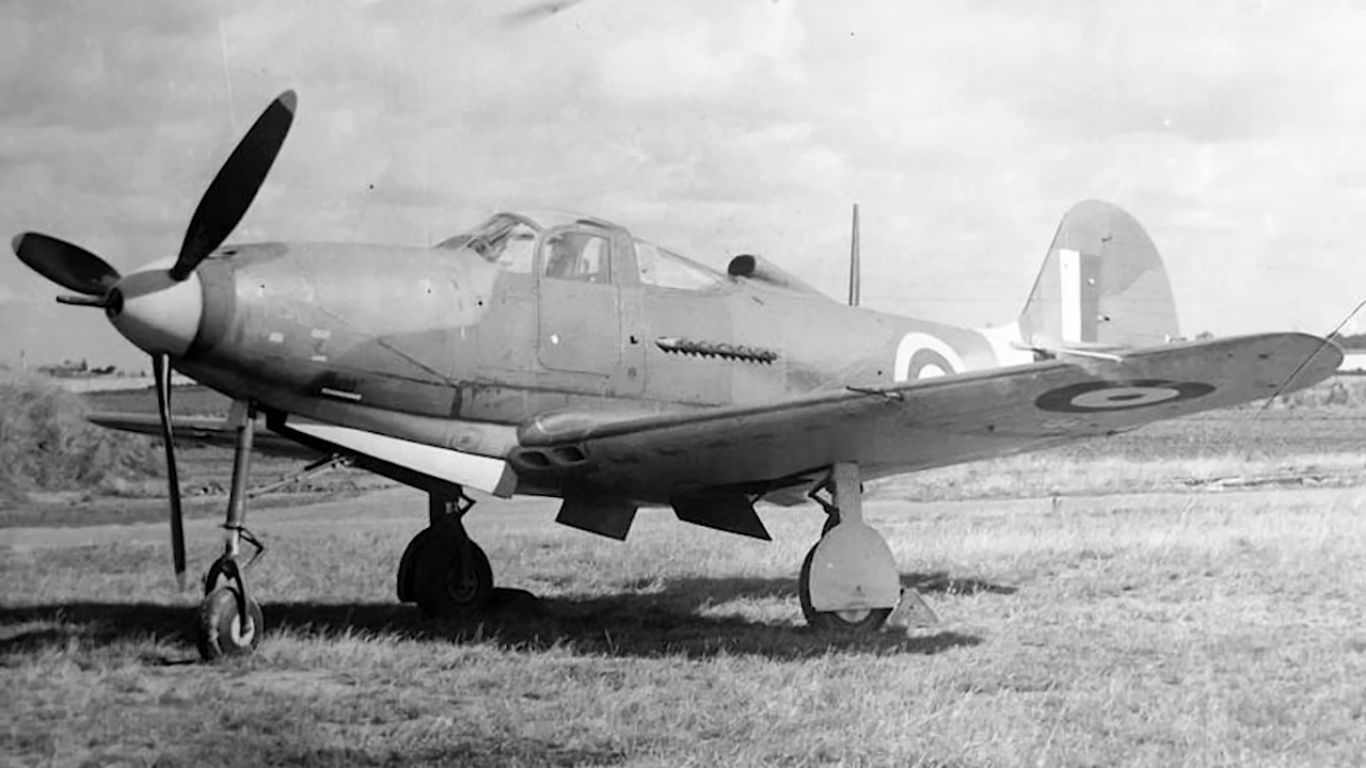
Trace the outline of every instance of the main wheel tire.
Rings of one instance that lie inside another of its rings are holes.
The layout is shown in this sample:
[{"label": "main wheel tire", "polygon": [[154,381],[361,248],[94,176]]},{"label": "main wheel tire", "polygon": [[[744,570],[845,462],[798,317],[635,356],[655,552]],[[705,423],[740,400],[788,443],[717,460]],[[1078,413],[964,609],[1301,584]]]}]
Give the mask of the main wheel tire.
[{"label": "main wheel tire", "polygon": [[438,528],[428,527],[417,533],[409,542],[400,560],[397,572],[397,596],[399,601],[404,603],[415,602],[414,576],[415,564],[419,553],[434,539],[440,538]]},{"label": "main wheel tire", "polygon": [[818,630],[835,632],[851,635],[875,632],[883,626],[892,612],[892,608],[868,609],[823,612],[815,610],[812,605],[810,591],[810,575],[817,544],[810,549],[803,562],[799,577],[799,597],[803,614],[808,625]]},{"label": "main wheel tire", "polygon": [[238,593],[235,587],[221,586],[211,591],[200,604],[196,629],[198,647],[203,660],[213,661],[221,657],[248,654],[258,646],[264,630],[263,614],[258,604],[250,598],[246,598],[246,626],[242,624],[238,603]]},{"label": "main wheel tire", "polygon": [[411,593],[420,610],[429,617],[438,618],[462,617],[480,612],[488,606],[493,590],[493,579],[491,567],[486,555],[478,545],[457,535],[441,535],[430,538],[423,547],[414,554],[411,588]]}]

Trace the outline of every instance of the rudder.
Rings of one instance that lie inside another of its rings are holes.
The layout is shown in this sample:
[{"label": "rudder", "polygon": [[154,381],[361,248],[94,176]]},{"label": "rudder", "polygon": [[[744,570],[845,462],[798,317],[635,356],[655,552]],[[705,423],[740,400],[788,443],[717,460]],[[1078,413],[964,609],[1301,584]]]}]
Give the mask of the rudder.
[{"label": "rudder", "polygon": [[1074,205],[1063,217],[1019,320],[1020,336],[1027,345],[1039,347],[1107,348],[1156,346],[1179,336],[1177,315],[1168,277],[1155,246],[1140,224],[1126,212],[1112,204],[1091,200]]}]

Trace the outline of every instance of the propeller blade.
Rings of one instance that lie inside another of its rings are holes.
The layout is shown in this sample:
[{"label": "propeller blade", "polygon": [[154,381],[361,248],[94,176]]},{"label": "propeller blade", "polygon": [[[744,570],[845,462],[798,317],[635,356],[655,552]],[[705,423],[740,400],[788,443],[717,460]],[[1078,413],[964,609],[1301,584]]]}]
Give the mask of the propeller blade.
[{"label": "propeller blade", "polygon": [[21,261],[46,278],[70,290],[89,296],[104,296],[118,282],[120,275],[114,268],[97,256],[74,244],[39,233],[25,232],[12,239],[12,248]]},{"label": "propeller blade", "polygon": [[244,216],[270,169],[290,129],[297,103],[296,94],[290,89],[277,97],[263,112],[237,145],[206,190],[193,215],[176,262],[170,270],[170,276],[177,281],[184,280],[204,258],[224,241]]},{"label": "propeller blade", "polygon": [[156,391],[166,457],[171,536],[174,566],[178,589],[183,591],[185,587],[186,558],[183,516],[174,447],[170,405],[171,388],[170,384],[171,370],[169,354],[152,355]]}]

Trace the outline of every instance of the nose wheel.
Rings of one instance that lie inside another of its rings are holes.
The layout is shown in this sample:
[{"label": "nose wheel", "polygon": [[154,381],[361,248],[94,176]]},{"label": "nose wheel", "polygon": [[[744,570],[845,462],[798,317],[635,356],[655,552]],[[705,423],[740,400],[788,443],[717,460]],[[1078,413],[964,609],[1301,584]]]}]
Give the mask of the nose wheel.
[{"label": "nose wheel", "polygon": [[[203,580],[205,596],[199,607],[195,629],[196,642],[202,658],[208,662],[226,656],[249,654],[259,645],[265,627],[261,608],[248,591],[244,572],[264,551],[264,547],[244,526],[248,480],[256,414],[254,406],[247,404],[245,408],[233,408],[238,415],[232,478],[224,529],[226,533],[223,553],[210,567]],[[241,546],[243,540],[256,549],[245,565],[239,562]]]},{"label": "nose wheel", "polygon": [[221,586],[210,592],[201,603],[196,627],[197,643],[202,659],[213,660],[226,656],[249,654],[259,645],[264,629],[264,618],[259,604],[236,588],[229,586]]}]

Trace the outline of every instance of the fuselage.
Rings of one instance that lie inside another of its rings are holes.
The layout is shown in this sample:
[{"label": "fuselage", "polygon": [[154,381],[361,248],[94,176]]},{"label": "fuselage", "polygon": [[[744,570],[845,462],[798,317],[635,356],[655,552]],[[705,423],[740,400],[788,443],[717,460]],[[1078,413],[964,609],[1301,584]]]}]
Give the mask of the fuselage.
[{"label": "fuselage", "polygon": [[[853,386],[875,388],[900,381],[1022,362],[1020,353],[976,331],[843,305],[816,293],[753,278],[730,278],[673,256],[614,227],[581,222],[526,234],[529,255],[500,260],[476,243],[430,248],[310,243],[238,245],[222,249],[198,266],[203,308],[198,330],[175,366],[210,387],[274,410],[500,458],[516,447],[516,427],[558,413],[593,414],[601,418],[765,402]],[[580,235],[598,271],[587,275],[555,274],[556,243]]]}]

